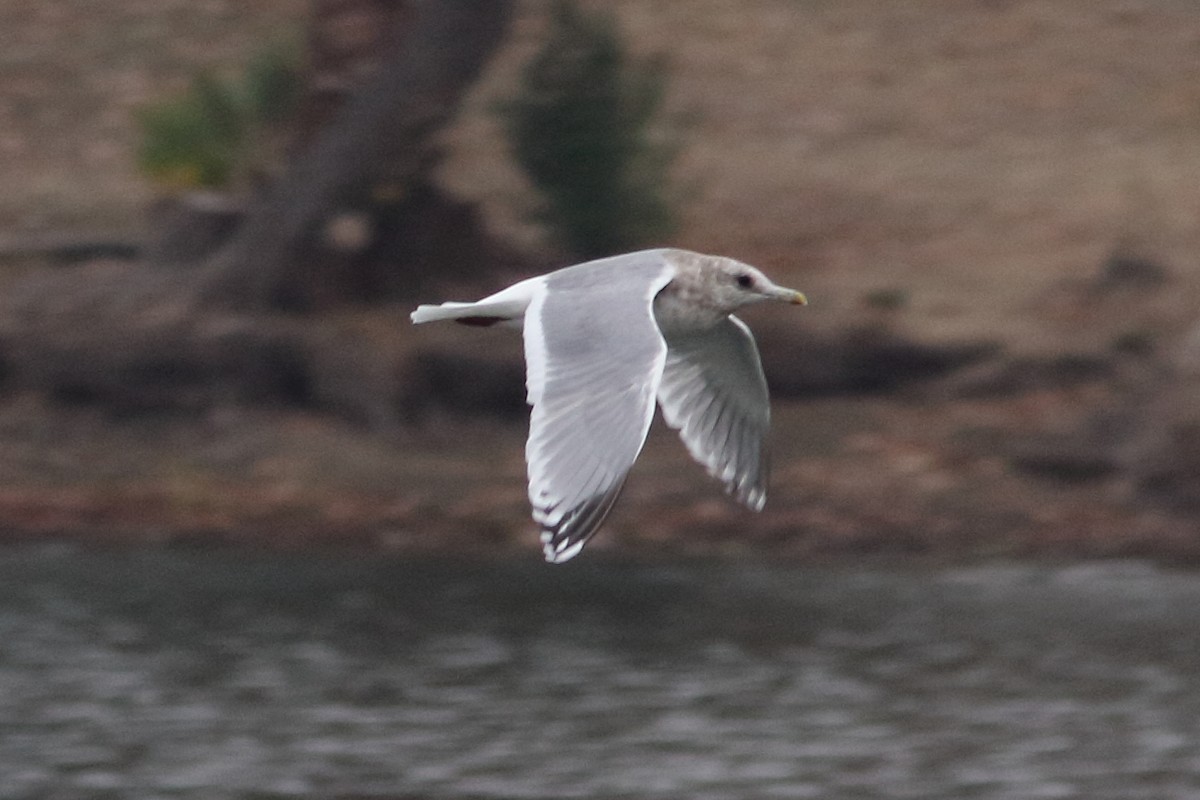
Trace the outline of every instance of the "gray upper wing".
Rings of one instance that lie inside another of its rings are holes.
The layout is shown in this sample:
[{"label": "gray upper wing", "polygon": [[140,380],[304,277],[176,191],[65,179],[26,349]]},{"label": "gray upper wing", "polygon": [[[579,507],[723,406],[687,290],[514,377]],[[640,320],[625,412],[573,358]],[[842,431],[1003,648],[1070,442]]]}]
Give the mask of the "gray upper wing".
[{"label": "gray upper wing", "polygon": [[526,453],[533,518],[540,524],[546,559],[562,562],[576,555],[606,517],[642,447],[653,416],[654,401],[668,350],[653,316],[653,298],[670,281],[674,271],[659,251],[647,251],[572,267],[549,274],[537,288],[525,315],[524,329],[528,398],[532,411]]},{"label": "gray upper wing", "polygon": [[767,386],[754,340],[746,325],[732,315],[710,331],[669,338],[663,377],[657,394],[665,421],[679,432],[691,455],[743,503],[754,510],[760,510],[765,503],[768,468],[767,434],[769,427],[769,399]]}]

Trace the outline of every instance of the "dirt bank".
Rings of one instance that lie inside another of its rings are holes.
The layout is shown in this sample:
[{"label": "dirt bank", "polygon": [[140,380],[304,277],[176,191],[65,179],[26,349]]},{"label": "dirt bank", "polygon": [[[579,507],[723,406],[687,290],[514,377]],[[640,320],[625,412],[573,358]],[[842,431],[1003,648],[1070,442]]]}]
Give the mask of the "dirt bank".
[{"label": "dirt bank", "polygon": [[[683,223],[672,244],[737,256],[806,291],[814,302],[799,315],[751,314],[776,393],[775,470],[767,511],[754,516],[725,501],[667,431],[654,435],[599,546],[715,552],[761,549],[803,558],[828,553],[1155,555],[1192,561],[1200,547],[1200,472],[1187,436],[1200,405],[1188,365],[1188,335],[1200,317],[1200,185],[1191,166],[1200,158],[1200,9],[1190,4],[1029,0],[947,3],[620,0],[612,4],[639,51],[667,53],[674,69],[668,102],[687,140],[677,175]],[[88,539],[350,541],[397,548],[536,547],[524,499],[519,351],[478,331],[414,332],[395,309],[350,310],[338,319],[248,321],[249,343],[286,351],[293,373],[243,395],[204,390],[207,372],[161,403],[129,402],[129,383],[97,381],[111,393],[64,392],[11,371],[0,347],[0,530],[10,537],[74,534]],[[133,107],[180,85],[196,65],[236,63],[266,31],[302,19],[303,1],[263,4],[211,3],[186,12],[120,3],[100,21],[62,1],[0,11],[0,24],[28,45],[9,54],[17,78],[0,91],[0,171],[10,177],[0,215],[5,240],[78,229],[137,232],[149,193],[133,171]],[[480,205],[494,232],[535,254],[542,236],[528,220],[529,190],[506,157],[493,110],[538,36],[540,2],[528,1],[503,51],[446,137],[445,188]],[[86,310],[90,279],[122,268],[96,260],[68,266],[20,251],[0,264],[6,339],[56,306],[12,301],[48,275],[63,287],[61,307]],[[500,364],[485,381],[463,379],[459,364]],[[200,365],[218,375],[229,348]],[[231,328],[196,329],[219,344]],[[61,37],[88,31],[67,49]]]}]

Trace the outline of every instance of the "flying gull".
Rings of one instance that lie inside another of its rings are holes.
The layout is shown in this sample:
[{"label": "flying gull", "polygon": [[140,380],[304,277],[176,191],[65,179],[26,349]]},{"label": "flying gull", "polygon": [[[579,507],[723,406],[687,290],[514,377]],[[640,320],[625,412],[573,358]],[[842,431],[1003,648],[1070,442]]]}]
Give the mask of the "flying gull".
[{"label": "flying gull", "polygon": [[447,319],[470,325],[503,325],[522,328],[527,372],[527,402],[533,407],[526,450],[530,499],[547,560],[558,564],[577,555],[608,515],[644,443],[657,401],[667,424],[678,430],[691,456],[741,502],[757,512],[765,504],[768,464],[766,440],[769,424],[768,391],[754,340],[747,326],[731,313],[742,306],[765,300],[807,304],[803,293],[777,286],[756,269],[732,259],[675,249],[653,249],[587,262],[521,281],[477,302],[419,306],[411,315],[414,324]]}]

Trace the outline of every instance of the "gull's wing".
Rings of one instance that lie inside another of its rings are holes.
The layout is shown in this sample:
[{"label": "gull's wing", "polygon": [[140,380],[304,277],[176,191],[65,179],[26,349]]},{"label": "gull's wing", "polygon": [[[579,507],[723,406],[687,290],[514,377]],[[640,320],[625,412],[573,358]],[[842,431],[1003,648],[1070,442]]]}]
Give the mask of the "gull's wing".
[{"label": "gull's wing", "polygon": [[658,399],[665,421],[678,431],[690,454],[743,503],[754,510],[761,510],[765,502],[768,462],[766,438],[769,426],[769,400],[767,386],[754,340],[746,325],[731,315],[710,331],[669,338],[663,378],[658,390]]},{"label": "gull's wing", "polygon": [[644,442],[653,415],[654,401],[668,350],[653,315],[653,298],[673,278],[674,270],[661,251],[646,251],[570,267],[550,274],[537,284],[525,314],[524,329],[528,400],[532,408],[526,455],[533,517],[541,527],[545,556],[551,562],[562,562],[577,554],[607,516]]}]

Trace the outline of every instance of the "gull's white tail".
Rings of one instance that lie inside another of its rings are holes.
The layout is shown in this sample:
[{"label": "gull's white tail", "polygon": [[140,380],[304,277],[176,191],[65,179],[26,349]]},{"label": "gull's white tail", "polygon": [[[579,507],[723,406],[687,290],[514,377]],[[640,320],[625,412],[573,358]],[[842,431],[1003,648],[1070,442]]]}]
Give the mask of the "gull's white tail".
[{"label": "gull's white tail", "polygon": [[421,304],[410,316],[412,321],[415,324],[444,320],[449,320],[480,315],[480,311],[476,308],[477,303],[455,302],[449,302],[438,305]]},{"label": "gull's white tail", "polygon": [[487,325],[498,323],[521,323],[538,284],[543,281],[543,276],[522,281],[499,292],[476,302],[448,302],[436,305],[421,304],[410,316],[414,324],[445,320],[456,320],[466,324]]}]

